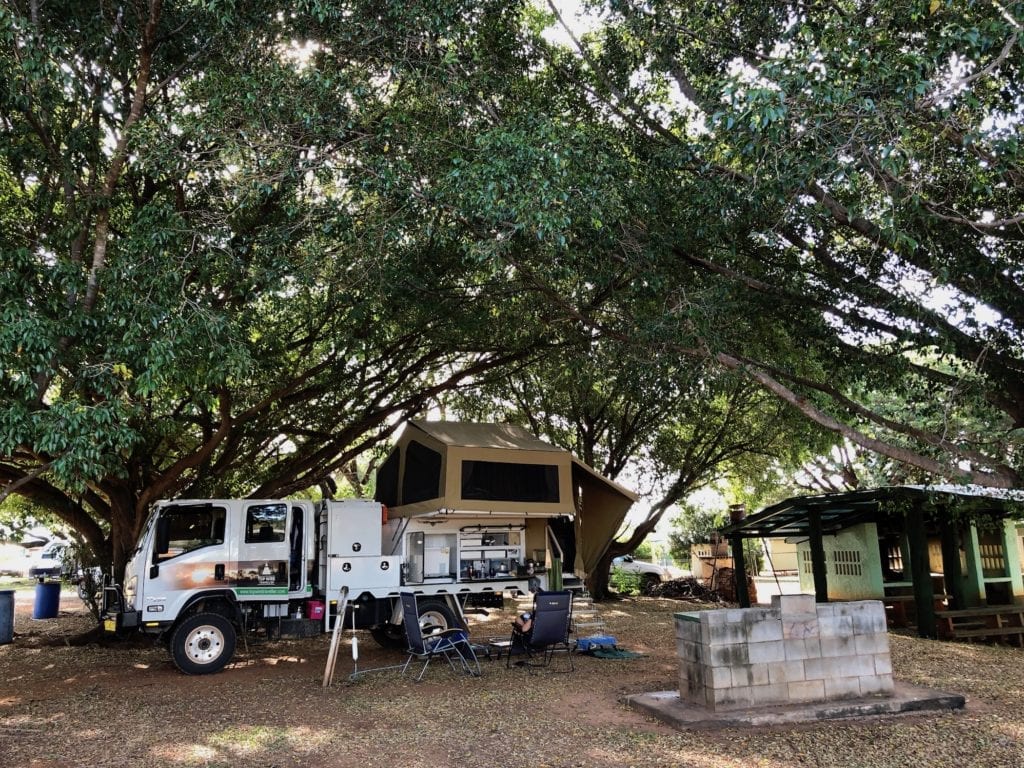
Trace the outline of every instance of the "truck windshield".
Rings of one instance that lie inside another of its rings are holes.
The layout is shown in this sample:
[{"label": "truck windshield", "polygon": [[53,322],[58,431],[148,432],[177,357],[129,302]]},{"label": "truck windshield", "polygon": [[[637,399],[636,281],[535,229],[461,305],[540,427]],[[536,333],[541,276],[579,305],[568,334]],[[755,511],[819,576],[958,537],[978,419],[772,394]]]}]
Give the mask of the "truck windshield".
[{"label": "truck windshield", "polygon": [[164,507],[160,513],[168,522],[169,551],[160,558],[167,559],[204,547],[223,543],[226,511],[223,507],[217,506],[205,505],[172,506]]}]

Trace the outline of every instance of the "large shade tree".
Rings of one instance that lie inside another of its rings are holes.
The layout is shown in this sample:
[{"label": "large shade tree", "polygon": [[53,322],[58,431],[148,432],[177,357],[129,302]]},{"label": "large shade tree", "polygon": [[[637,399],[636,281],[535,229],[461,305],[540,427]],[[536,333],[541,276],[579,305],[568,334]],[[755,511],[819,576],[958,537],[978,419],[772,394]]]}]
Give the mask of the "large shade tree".
[{"label": "large shade tree", "polygon": [[[266,3],[262,4],[129,2],[106,4],[16,1],[0,5],[0,433],[0,493],[19,493],[59,515],[116,566],[123,563],[151,501],[180,494],[278,495],[315,487],[439,393],[495,365],[524,356],[543,334],[528,300],[511,305],[486,285],[495,276],[449,242],[459,232],[429,225],[415,188],[395,186],[413,138],[402,126],[423,104],[440,102],[450,47],[502,45],[474,32],[478,25],[516,28],[501,4],[474,3],[472,14],[456,4]],[[460,95],[445,93],[452,110]]]},{"label": "large shade tree", "polygon": [[1021,72],[1024,60],[1020,37],[1024,5],[985,2],[689,3],[596,3],[606,22],[597,32],[549,55],[549,61],[587,93],[582,100],[604,124],[617,126],[625,153],[644,158],[642,183],[678,205],[624,224],[646,248],[636,251],[627,309],[639,295],[652,297],[644,312],[591,320],[659,351],[696,357],[743,374],[845,440],[937,476],[1000,486],[1020,484],[1022,467],[1018,447],[1022,416],[1022,223]]}]

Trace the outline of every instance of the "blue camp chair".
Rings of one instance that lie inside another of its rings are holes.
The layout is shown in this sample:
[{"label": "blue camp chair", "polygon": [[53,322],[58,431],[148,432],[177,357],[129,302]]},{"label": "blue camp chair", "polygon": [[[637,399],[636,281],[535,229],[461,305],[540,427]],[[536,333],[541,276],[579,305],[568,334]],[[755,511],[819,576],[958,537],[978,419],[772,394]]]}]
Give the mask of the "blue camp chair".
[{"label": "blue camp chair", "polygon": [[569,642],[572,608],[572,593],[568,591],[554,591],[552,592],[538,592],[535,596],[528,630],[524,631],[517,625],[513,625],[513,631],[510,643],[510,652],[507,658],[507,667],[512,665],[512,656],[517,653],[527,655],[526,662],[519,662],[531,667],[550,667],[554,652],[564,650],[568,659],[569,671],[575,671]]},{"label": "blue camp chair", "polygon": [[402,669],[404,675],[413,659],[424,660],[423,666],[416,680],[421,680],[432,659],[438,656],[444,657],[453,670],[457,670],[455,662],[468,674],[478,676],[482,672],[466,629],[462,628],[452,628],[423,636],[419,621],[419,615],[415,595],[404,591],[400,595],[403,611],[403,622],[408,644],[407,651],[409,655]]}]

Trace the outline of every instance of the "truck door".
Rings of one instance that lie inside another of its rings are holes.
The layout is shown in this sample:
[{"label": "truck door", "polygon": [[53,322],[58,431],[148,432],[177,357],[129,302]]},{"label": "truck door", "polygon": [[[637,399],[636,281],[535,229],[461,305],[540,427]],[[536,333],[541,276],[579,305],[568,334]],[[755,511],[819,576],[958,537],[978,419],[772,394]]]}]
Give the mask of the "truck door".
[{"label": "truck door", "polygon": [[153,551],[144,586],[141,590],[142,605],[135,604],[142,612],[142,621],[170,621],[175,618],[182,604],[199,589],[225,587],[231,578],[229,544],[232,531],[227,508],[216,501],[167,505],[161,508],[157,520]]},{"label": "truck door", "polygon": [[289,506],[285,501],[246,503],[242,519],[243,533],[239,543],[236,593],[240,599],[280,595],[283,599],[287,595],[289,584],[290,543],[288,538]]}]

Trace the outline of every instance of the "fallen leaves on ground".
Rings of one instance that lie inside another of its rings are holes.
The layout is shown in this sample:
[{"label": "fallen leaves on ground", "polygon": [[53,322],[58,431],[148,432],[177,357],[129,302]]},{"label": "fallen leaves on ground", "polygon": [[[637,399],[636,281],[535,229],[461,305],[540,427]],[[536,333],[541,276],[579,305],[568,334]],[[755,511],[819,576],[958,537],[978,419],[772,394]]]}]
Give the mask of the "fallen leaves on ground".
[{"label": "fallen leaves on ground", "polygon": [[[537,673],[484,660],[481,678],[468,678],[435,661],[419,684],[391,669],[347,680],[353,666],[346,641],[332,688],[321,689],[328,638],[252,643],[227,670],[214,676],[188,677],[177,672],[160,644],[70,647],[52,642],[88,627],[88,617],[66,609],[50,623],[18,621],[15,643],[0,647],[0,763],[6,768],[41,768],[45,766],[307,766],[346,767],[463,765],[496,768],[654,767],[795,766],[898,768],[908,765],[993,768],[1024,765],[1024,716],[1018,694],[1024,687],[1023,651],[1008,647],[943,643],[897,634],[890,635],[894,668],[898,679],[967,695],[967,711],[785,727],[679,732],[622,706],[627,694],[676,688],[676,666],[673,612],[707,608],[707,604],[643,597],[599,605],[601,615],[621,646],[645,655],[635,660],[607,660],[577,656],[575,674]],[[515,608],[471,619],[474,639],[506,636]],[[361,632],[359,669],[394,665],[405,657],[378,647]]]}]

